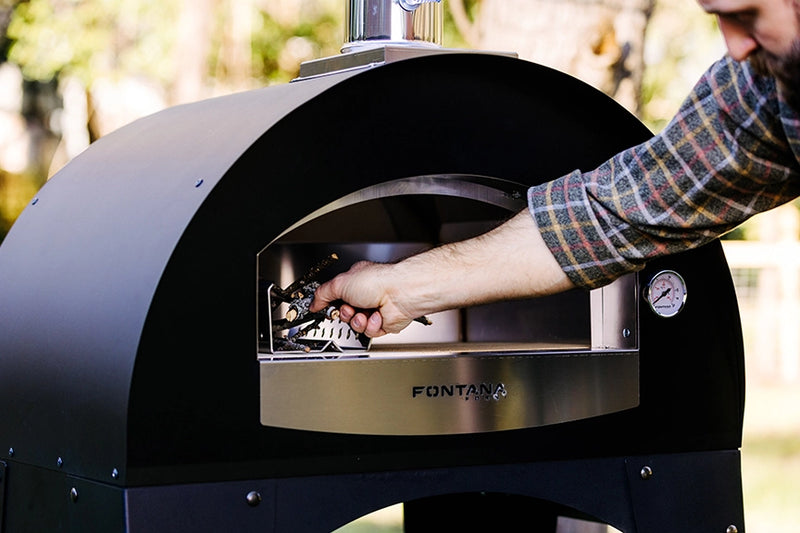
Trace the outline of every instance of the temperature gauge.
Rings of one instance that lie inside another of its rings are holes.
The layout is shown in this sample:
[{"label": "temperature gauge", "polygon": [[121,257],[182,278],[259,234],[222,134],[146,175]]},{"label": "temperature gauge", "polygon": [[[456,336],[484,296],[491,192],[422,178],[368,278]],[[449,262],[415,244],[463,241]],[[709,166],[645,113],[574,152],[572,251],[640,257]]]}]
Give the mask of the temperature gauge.
[{"label": "temperature gauge", "polygon": [[664,317],[671,317],[676,315],[683,309],[686,299],[687,294],[685,282],[681,275],[674,271],[670,270],[664,270],[654,275],[645,289],[645,297],[652,311],[658,315]]}]

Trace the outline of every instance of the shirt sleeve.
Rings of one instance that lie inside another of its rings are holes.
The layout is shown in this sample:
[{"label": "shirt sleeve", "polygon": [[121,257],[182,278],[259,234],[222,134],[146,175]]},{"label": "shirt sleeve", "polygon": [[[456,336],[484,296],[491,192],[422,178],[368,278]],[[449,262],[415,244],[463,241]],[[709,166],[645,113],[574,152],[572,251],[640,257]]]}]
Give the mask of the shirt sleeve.
[{"label": "shirt sleeve", "polygon": [[604,285],[624,274],[641,269],[649,259],[699,246],[723,234],[753,215],[789,201],[800,194],[800,168],[783,128],[774,80],[754,75],[747,65],[726,57],[712,66],[700,80],[675,117],[663,131],[646,142],[618,154],[591,172],[576,171],[548,183],[532,187],[528,191],[529,208],[548,247],[568,277],[578,286],[592,288]]}]

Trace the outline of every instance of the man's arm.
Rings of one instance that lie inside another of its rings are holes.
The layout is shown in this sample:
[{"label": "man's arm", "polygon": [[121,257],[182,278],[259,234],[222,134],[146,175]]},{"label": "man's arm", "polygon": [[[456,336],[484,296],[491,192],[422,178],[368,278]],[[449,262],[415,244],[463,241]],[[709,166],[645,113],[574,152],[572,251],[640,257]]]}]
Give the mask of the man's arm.
[{"label": "man's arm", "polygon": [[617,154],[594,170],[586,172],[577,170],[556,180],[531,187],[528,193],[529,204],[543,239],[567,275],[577,286],[590,289],[604,285],[623,275],[640,269],[652,259],[698,247],[724,234],[755,214],[775,207],[800,195],[800,164],[791,144],[797,142],[797,134],[788,135],[797,115],[782,107],[772,79],[754,74],[749,66],[726,57],[712,66],[699,81],[670,124],[648,141]]},{"label": "man's arm", "polygon": [[548,295],[574,287],[547,248],[530,213],[525,209],[494,230],[469,240],[444,245],[394,264],[358,263],[346,272],[319,287],[310,311],[319,311],[338,299],[346,303],[340,307],[340,318],[355,330],[373,337],[399,332],[417,317],[445,310],[505,300]]}]

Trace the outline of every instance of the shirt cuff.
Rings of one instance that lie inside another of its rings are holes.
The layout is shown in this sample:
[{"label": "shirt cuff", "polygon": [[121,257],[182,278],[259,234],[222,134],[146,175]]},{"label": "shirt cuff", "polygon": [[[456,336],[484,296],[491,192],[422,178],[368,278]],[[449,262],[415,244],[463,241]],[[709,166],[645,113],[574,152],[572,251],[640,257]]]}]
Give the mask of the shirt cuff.
[{"label": "shirt cuff", "polygon": [[633,263],[618,253],[613,244],[605,235],[592,207],[593,203],[586,192],[583,175],[579,170],[553,181],[532,187],[528,191],[528,205],[546,245],[567,276],[576,286],[591,289],[608,284],[623,275],[643,268],[643,264]]}]

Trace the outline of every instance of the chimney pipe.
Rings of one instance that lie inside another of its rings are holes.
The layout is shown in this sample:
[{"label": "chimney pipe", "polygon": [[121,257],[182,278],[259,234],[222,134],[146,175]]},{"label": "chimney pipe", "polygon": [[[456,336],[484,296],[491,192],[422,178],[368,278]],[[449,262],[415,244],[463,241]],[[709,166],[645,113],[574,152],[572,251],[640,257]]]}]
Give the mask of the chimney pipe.
[{"label": "chimney pipe", "polygon": [[441,0],[347,0],[345,36],[346,41],[341,50],[344,54],[389,45],[396,45],[418,47],[440,47],[442,43],[443,13]]}]

